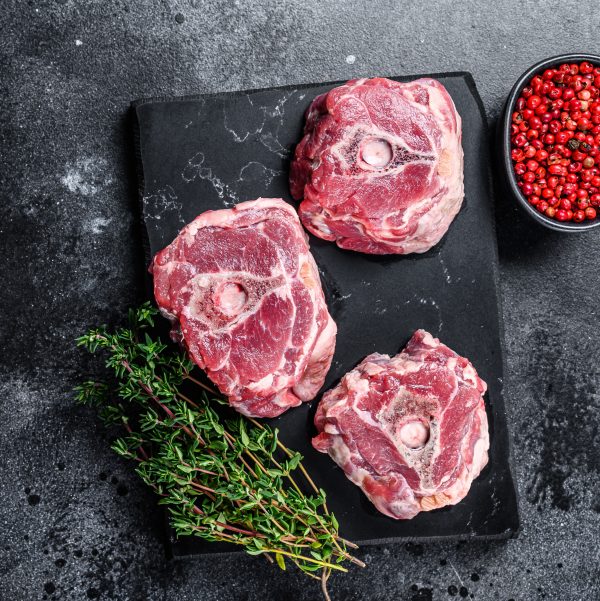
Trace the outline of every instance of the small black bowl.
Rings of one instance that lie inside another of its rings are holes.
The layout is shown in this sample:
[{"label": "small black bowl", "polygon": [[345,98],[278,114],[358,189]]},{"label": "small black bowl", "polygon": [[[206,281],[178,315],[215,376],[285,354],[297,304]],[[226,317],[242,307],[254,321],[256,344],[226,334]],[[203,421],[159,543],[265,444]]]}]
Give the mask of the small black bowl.
[{"label": "small black bowl", "polygon": [[514,196],[525,212],[537,222],[553,230],[564,232],[580,232],[592,229],[600,225],[600,217],[592,221],[585,221],[580,223],[570,222],[561,222],[550,218],[536,210],[527,200],[518,186],[511,157],[511,145],[510,132],[512,117],[516,103],[522,90],[534,75],[541,73],[547,69],[556,67],[564,63],[578,63],[584,61],[588,61],[596,66],[600,66],[600,56],[585,54],[567,54],[549,58],[537,63],[525,72],[517,81],[509,94],[499,126],[500,141],[499,141],[501,156],[500,162],[510,188]]}]

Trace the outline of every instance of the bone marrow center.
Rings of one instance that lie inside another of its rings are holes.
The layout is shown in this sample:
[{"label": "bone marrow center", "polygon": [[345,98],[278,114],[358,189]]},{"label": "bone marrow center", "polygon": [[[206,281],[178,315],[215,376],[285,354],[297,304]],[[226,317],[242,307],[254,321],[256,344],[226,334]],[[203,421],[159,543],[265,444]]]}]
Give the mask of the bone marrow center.
[{"label": "bone marrow center", "polygon": [[361,157],[364,162],[375,168],[383,168],[391,162],[392,158],[392,149],[390,143],[383,139],[372,138],[364,141],[361,146]]},{"label": "bone marrow center", "polygon": [[429,426],[421,421],[410,421],[402,426],[399,434],[401,442],[406,446],[412,449],[415,449],[423,447],[429,439]]},{"label": "bone marrow center", "polygon": [[232,318],[240,314],[246,305],[248,294],[241,284],[233,282],[225,282],[218,285],[213,293],[213,301],[216,309],[224,316],[228,318]]}]

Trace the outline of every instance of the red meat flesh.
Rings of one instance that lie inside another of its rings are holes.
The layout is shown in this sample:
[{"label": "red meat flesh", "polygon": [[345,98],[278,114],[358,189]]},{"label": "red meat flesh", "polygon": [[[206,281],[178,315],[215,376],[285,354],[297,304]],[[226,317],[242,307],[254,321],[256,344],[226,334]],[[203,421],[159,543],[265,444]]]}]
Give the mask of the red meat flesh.
[{"label": "red meat flesh", "polygon": [[322,385],[331,362],[335,346],[336,326],[327,309],[316,265],[309,249],[306,235],[293,208],[280,199],[259,199],[242,203],[231,209],[205,212],[183,228],[175,240],[155,256],[150,269],[154,276],[155,299],[162,312],[174,322],[172,336],[184,343],[193,361],[202,368],[238,411],[248,416],[273,417],[314,397]]},{"label": "red meat flesh", "polygon": [[326,393],[320,403],[315,418],[315,424],[319,433],[313,440],[313,446],[321,452],[328,453],[344,471],[349,479],[360,487],[380,512],[395,519],[409,519],[422,512],[457,503],[466,496],[473,481],[487,464],[489,444],[488,425],[483,396],[487,387],[477,374],[472,364],[423,330],[418,330],[401,353],[392,358],[376,353],[368,356],[353,370],[345,375],[338,386]]},{"label": "red meat flesh", "polygon": [[296,148],[290,174],[290,187],[293,198],[301,201],[299,212],[304,226],[316,236],[337,243],[341,248],[376,254],[396,254],[423,253],[439,242],[460,209],[464,195],[463,180],[463,152],[461,144],[461,120],[450,96],[442,84],[433,79],[420,79],[406,84],[383,78],[353,80],[317,97],[307,110],[304,136]]}]

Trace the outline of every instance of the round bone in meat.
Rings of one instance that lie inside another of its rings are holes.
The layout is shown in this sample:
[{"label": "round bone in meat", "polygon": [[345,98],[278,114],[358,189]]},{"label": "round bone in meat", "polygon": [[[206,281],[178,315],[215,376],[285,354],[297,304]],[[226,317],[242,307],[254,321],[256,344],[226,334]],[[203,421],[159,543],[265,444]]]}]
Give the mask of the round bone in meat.
[{"label": "round bone in meat", "polygon": [[248,416],[273,417],[314,397],[323,384],[335,349],[336,326],[328,312],[315,263],[309,249],[306,235],[293,208],[281,199],[259,199],[239,204],[231,209],[205,212],[183,228],[175,240],[155,256],[152,264],[155,298],[162,311],[174,321],[172,337],[183,341],[193,361],[206,372],[235,409]]},{"label": "round bone in meat", "polygon": [[341,248],[374,254],[396,254],[423,253],[439,242],[460,209],[464,197],[463,178],[463,152],[461,144],[461,119],[448,92],[440,82],[429,78],[403,83],[383,78],[352,80],[317,97],[308,108],[303,137],[296,148],[290,171],[290,189],[293,197],[300,201],[299,212],[303,224],[314,235],[336,243]]},{"label": "round bone in meat", "polygon": [[487,386],[469,362],[423,330],[415,333],[405,349],[393,358],[376,353],[369,356],[343,377],[339,385],[324,395],[317,410],[315,424],[319,433],[313,440],[313,447],[328,454],[344,471],[349,479],[361,488],[380,512],[397,519],[409,519],[422,512],[457,503],[466,496],[472,483],[487,463],[489,443],[488,426],[483,396]]}]

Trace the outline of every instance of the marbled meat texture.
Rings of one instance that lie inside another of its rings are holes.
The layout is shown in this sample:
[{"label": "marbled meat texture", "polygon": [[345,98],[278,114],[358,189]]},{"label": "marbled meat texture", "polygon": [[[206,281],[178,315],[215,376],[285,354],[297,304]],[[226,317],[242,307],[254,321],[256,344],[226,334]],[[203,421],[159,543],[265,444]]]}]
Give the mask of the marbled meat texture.
[{"label": "marbled meat texture", "polygon": [[440,82],[429,78],[403,83],[383,78],[353,80],[317,97],[307,110],[304,136],[296,148],[290,175],[290,187],[293,198],[301,201],[299,212],[303,224],[313,234],[323,239],[336,242],[341,248],[375,254],[396,254],[423,253],[439,242],[460,209],[464,197],[463,176],[463,152],[461,144],[461,119],[449,94]]},{"label": "marbled meat texture", "polygon": [[156,255],[152,264],[155,298],[162,312],[174,322],[173,334],[185,344],[193,361],[204,370],[235,409],[248,416],[273,417],[314,397],[322,385],[330,365],[335,346],[336,326],[327,309],[316,265],[309,249],[306,235],[293,208],[281,199],[260,199],[239,204],[231,209],[205,212],[185,227],[171,244]]},{"label": "marbled meat texture", "polygon": [[478,376],[472,364],[423,330],[418,330],[401,353],[392,358],[376,353],[365,358],[356,368],[345,375],[338,386],[326,393],[320,403],[314,420],[319,433],[313,440],[313,446],[321,452],[328,453],[344,471],[350,480],[360,487],[380,512],[395,519],[409,519],[421,512],[455,504],[466,496],[472,483],[487,463],[489,445],[488,424],[483,397],[487,385]]}]

